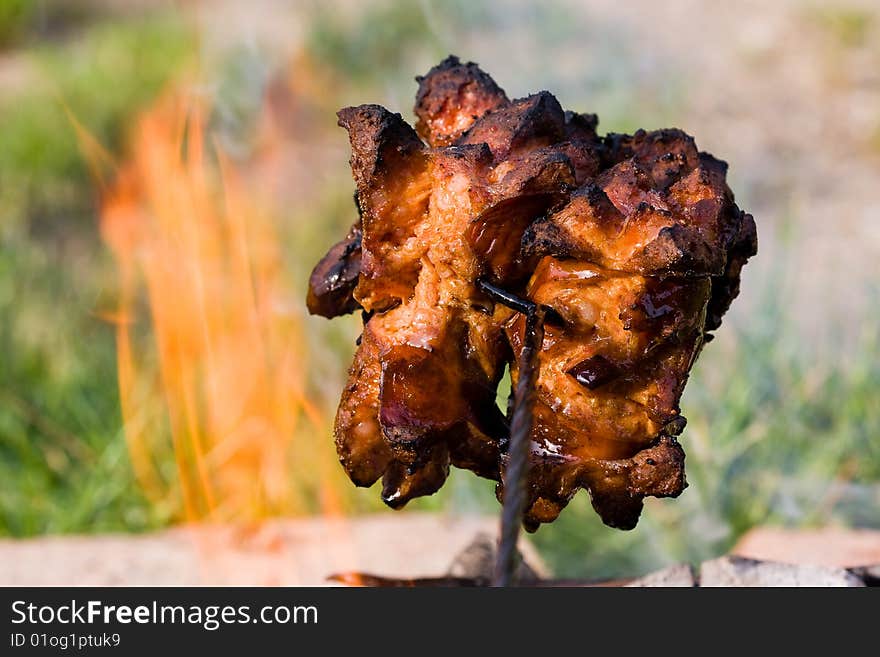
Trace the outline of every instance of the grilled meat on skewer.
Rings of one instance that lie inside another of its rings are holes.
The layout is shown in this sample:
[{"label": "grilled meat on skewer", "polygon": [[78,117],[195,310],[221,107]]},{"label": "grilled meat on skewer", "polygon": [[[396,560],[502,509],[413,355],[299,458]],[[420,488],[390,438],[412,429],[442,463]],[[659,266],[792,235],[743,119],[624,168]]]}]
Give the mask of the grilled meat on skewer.
[{"label": "grilled meat on skewer", "polygon": [[757,246],[754,220],[738,208],[725,181],[726,164],[698,150],[692,138],[677,129],[598,137],[596,116],[566,112],[548,91],[512,101],[479,66],[450,57],[419,79],[416,131],[398,115],[374,104],[341,110],[339,124],[349,131],[360,218],[348,235],[321,260],[310,279],[309,310],[331,318],[361,308],[367,319],[336,419],[335,440],[342,464],[356,485],[367,486],[382,478],[384,500],[395,508],[441,487],[452,464],[500,482],[506,462],[508,420],[495,404],[497,386],[508,365],[515,384],[525,319],[515,299],[546,309],[546,321],[535,390],[525,524],[529,530],[554,519],[578,490],[585,487],[604,523],[621,528],[635,527],[645,496],[676,496],[685,488],[684,453],[676,439],[685,425],[678,404],[693,361],[738,292],[740,270]]}]

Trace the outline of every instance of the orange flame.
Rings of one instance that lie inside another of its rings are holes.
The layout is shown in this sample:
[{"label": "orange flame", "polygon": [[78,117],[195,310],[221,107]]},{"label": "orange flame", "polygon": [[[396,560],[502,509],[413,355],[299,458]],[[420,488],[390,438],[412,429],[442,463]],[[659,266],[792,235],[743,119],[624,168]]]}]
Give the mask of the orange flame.
[{"label": "orange flame", "polygon": [[[217,148],[206,147],[206,108],[201,104],[171,93],[140,117],[134,132],[131,158],[117,173],[116,182],[106,191],[101,214],[101,231],[118,264],[120,303],[113,317],[117,333],[119,390],[127,440],[135,472],[149,497],[157,503],[177,505],[188,520],[251,520],[275,514],[299,514],[320,509],[339,512],[341,501],[327,481],[339,481],[326,419],[306,394],[307,359],[298,294],[289,286],[271,212],[256,197],[239,171]],[[161,457],[172,454],[176,472],[169,476]]]}]

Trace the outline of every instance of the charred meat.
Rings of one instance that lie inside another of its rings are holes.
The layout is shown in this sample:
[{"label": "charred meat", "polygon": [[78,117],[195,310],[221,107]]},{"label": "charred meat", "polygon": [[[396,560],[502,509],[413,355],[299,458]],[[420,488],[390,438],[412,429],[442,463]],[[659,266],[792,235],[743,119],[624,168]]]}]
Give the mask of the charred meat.
[{"label": "charred meat", "polygon": [[366,322],[336,417],[335,438],[340,461],[355,484],[368,487],[381,478],[383,499],[395,509],[416,496],[432,494],[445,482],[451,464],[500,482],[506,461],[509,414],[501,413],[495,402],[498,384],[508,366],[515,386],[526,321],[521,305],[540,305],[546,318],[534,390],[525,526],[532,530],[555,519],[577,491],[584,487],[606,525],[634,528],[645,496],[675,497],[686,487],[683,451],[676,439],[685,425],[678,404],[694,360],[738,292],[741,267],[758,249],[754,220],[738,208],[725,181],[727,164],[697,149],[692,137],[677,129],[598,136],[596,115],[566,112],[546,90],[514,101],[475,64],[449,57],[418,80],[415,129],[380,105],[366,105],[340,110],[338,123],[349,132],[359,217],[346,238],[331,248],[312,273],[308,298],[309,311],[329,318],[362,309]]}]

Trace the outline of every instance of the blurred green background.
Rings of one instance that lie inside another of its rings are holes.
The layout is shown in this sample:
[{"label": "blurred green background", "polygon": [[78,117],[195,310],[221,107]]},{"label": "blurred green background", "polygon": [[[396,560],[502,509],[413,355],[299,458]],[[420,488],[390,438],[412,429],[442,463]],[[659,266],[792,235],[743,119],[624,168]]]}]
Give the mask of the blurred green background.
[{"label": "blurred green background", "polygon": [[[242,163],[260,161],[262,108],[269,104],[277,121],[274,149],[282,176],[266,181],[284,210],[280,227],[290,275],[302,290],[310,266],[353,220],[347,138],[335,125],[335,110],[346,105],[376,101],[411,118],[414,78],[450,52],[478,62],[515,98],[546,87],[569,109],[598,113],[603,132],[677,126],[696,136],[698,145],[731,163],[730,185],[759,225],[760,253],[745,270],[742,295],[697,364],[683,400],[689,488],[677,501],[649,501],[638,529],[625,533],[603,527],[582,493],[553,525],[542,528],[533,540],[558,576],[638,574],[675,561],[701,559],[727,551],[744,532],[757,525],[880,527],[880,203],[880,11],[869,2],[690,3],[546,2],[211,2],[1,0],[0,22],[0,536],[149,530],[175,519],[176,509],[148,503],[136,485],[124,441],[117,389],[113,327],[97,317],[116,297],[116,270],[98,232],[98,196],[67,112],[112,152],[124,158],[127,129],[168,83],[185,73],[212,104],[212,128],[222,146]],[[314,365],[310,391],[327,411],[339,397],[359,320],[306,321]],[[440,494],[411,508],[496,512],[490,485],[458,472]],[[352,491],[355,509],[375,510],[375,491]]]}]

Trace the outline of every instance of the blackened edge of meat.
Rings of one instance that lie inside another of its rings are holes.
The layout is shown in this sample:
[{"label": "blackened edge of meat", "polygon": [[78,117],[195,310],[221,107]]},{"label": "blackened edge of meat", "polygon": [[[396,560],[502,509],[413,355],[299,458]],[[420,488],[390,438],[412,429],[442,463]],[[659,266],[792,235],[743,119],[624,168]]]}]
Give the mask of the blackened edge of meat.
[{"label": "blackened edge of meat", "polygon": [[345,238],[333,246],[314,268],[310,276],[307,298],[307,306],[310,314],[331,318],[352,313],[360,307],[352,294],[357,284],[361,266],[361,249],[362,233],[359,223],[353,225]]}]

